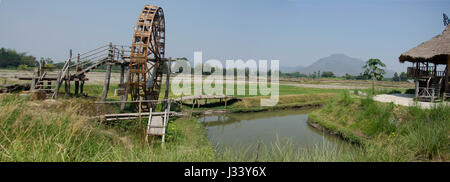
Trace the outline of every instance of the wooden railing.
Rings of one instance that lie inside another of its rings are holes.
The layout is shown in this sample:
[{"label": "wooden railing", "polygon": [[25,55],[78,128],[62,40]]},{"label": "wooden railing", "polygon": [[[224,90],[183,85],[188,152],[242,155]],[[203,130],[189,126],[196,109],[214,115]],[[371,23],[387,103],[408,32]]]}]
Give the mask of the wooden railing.
[{"label": "wooden railing", "polygon": [[433,76],[438,77],[445,77],[446,73],[445,71],[435,71],[429,68],[429,69],[427,72],[426,67],[422,66],[421,65],[417,71],[416,67],[408,67],[407,70],[407,75],[409,78],[422,77],[429,77]]}]

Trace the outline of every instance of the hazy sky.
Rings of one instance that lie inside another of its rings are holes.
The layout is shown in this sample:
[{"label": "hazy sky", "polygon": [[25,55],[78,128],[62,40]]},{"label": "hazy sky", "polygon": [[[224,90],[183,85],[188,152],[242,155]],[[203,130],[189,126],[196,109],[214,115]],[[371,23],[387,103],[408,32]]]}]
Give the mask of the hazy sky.
[{"label": "hazy sky", "polygon": [[193,58],[194,51],[203,51],[204,59],[257,59],[279,59],[281,66],[309,65],[320,58],[336,53],[342,53],[359,59],[379,58],[387,64],[389,68],[398,71],[406,71],[405,66],[397,62],[401,53],[442,32],[444,28],[442,20],[442,12],[450,13],[450,0],[363,0],[353,1],[333,0],[327,1],[305,0],[161,0],[156,1],[135,0],[131,1],[101,0],[0,0],[0,47],[11,48],[31,54],[37,57],[50,57],[57,61],[61,61],[67,58],[70,47],[76,52],[83,52],[110,43],[130,45],[134,26],[141,10],[146,3],[163,7],[166,16],[167,56]]}]

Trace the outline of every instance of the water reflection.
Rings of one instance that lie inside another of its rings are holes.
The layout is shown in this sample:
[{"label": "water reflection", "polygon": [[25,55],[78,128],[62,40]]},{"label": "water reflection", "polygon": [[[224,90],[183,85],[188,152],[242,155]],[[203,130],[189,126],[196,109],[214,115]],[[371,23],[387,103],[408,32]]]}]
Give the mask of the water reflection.
[{"label": "water reflection", "polygon": [[218,147],[219,150],[224,147],[230,148],[234,150],[241,150],[247,146],[256,146],[260,142],[267,146],[271,146],[275,143],[288,140],[290,144],[297,148],[309,149],[326,145],[329,148],[336,148],[344,146],[348,144],[336,137],[319,131],[313,128],[307,124],[308,113],[312,110],[287,110],[280,111],[253,113],[231,114],[211,116],[206,116],[199,119],[207,129],[207,135],[212,144]]}]

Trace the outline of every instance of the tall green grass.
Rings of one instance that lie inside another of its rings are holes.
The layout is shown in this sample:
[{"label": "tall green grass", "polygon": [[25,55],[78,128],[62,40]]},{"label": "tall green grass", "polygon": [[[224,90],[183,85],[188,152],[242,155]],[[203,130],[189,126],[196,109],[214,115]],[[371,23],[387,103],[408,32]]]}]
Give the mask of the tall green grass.
[{"label": "tall green grass", "polygon": [[403,161],[434,160],[447,161],[450,153],[450,106],[443,104],[436,105],[430,109],[422,109],[418,107],[408,107],[396,106],[391,103],[382,103],[376,102],[369,96],[365,98],[350,98],[346,94],[342,94],[331,101],[322,109],[314,112],[310,114],[310,118],[321,125],[331,130],[341,134],[348,138],[363,136],[361,155],[356,155],[355,159],[359,161]]},{"label": "tall green grass", "polygon": [[144,131],[136,121],[131,121],[117,125],[102,125],[83,113],[89,113],[90,107],[85,107],[86,103],[79,99],[56,101],[43,101],[37,102],[29,101],[28,98],[16,95],[2,95],[0,99],[0,142],[0,161],[66,162],[101,161],[209,161],[214,159],[214,150],[207,141],[201,124],[194,120],[178,119],[169,124],[168,138],[165,147],[161,148],[158,142],[149,146],[145,143],[142,135]]}]

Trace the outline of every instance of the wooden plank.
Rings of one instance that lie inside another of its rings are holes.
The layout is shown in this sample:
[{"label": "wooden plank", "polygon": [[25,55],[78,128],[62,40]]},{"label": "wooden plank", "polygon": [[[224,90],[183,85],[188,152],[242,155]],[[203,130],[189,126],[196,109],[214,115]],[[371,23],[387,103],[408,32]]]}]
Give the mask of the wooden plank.
[{"label": "wooden plank", "polygon": [[105,101],[95,102],[95,104],[105,104],[124,103],[140,103],[138,102],[147,103],[160,103],[165,101],[176,102],[184,101],[189,100],[196,100],[215,99],[236,99],[236,97],[228,96],[198,96],[194,97],[190,96],[185,96],[182,98],[170,99],[164,100],[166,99],[158,100],[151,100],[133,101]]},{"label": "wooden plank", "polygon": [[163,121],[163,117],[161,116],[152,116],[150,127],[149,134],[152,135],[157,135],[161,136],[164,135]]},{"label": "wooden plank", "polygon": [[[120,114],[109,114],[103,115],[108,118],[119,117],[139,117],[139,115],[143,116],[147,116],[148,118],[149,114],[149,113],[124,113]],[[153,112],[152,114],[156,116],[160,116],[164,115],[165,112]],[[181,115],[180,113],[174,112],[168,112],[168,114],[173,115]]]}]

